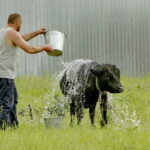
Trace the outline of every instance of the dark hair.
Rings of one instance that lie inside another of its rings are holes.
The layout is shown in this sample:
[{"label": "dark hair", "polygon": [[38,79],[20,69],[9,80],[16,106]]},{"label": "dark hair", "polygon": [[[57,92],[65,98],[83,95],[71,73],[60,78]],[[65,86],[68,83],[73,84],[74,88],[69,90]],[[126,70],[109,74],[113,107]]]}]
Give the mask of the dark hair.
[{"label": "dark hair", "polygon": [[8,22],[6,23],[11,24],[12,24],[16,22],[16,20],[20,19],[21,17],[21,15],[17,13],[13,13],[9,15],[8,18]]}]

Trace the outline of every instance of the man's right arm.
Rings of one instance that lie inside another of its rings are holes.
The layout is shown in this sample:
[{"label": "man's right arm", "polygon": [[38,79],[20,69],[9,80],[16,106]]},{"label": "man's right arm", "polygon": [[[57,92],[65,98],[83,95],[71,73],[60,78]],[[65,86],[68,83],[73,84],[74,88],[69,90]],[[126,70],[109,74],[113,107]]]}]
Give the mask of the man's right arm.
[{"label": "man's right arm", "polygon": [[20,33],[14,30],[9,30],[8,32],[7,30],[6,37],[6,41],[7,39],[13,42],[13,44],[19,47],[26,52],[30,54],[34,54],[44,51],[50,52],[52,51],[52,47],[51,49],[50,45],[38,46],[30,46],[22,37]]}]

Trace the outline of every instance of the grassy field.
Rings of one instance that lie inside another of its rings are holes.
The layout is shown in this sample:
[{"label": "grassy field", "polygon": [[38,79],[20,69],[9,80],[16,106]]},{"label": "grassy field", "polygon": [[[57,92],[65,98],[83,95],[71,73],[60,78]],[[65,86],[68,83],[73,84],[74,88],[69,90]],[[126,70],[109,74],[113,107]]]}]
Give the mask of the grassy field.
[{"label": "grassy field", "polygon": [[[81,125],[81,126],[74,125],[74,127],[69,127],[69,123],[70,119],[68,110],[66,110],[65,122],[62,129],[46,129],[43,122],[41,120],[44,107],[48,100],[45,96],[46,94],[50,94],[54,92],[63,98],[60,91],[54,78],[46,76],[44,77],[27,77],[26,76],[17,78],[16,83],[18,89],[19,97],[19,102],[18,107],[20,126],[19,128],[14,130],[0,131],[0,150],[150,150],[150,77],[137,78],[125,77],[122,80],[125,90],[123,94],[114,94],[112,103],[114,110],[110,110],[108,114],[109,119],[107,127],[101,128],[99,124],[100,120],[100,113],[99,108],[97,105],[96,114],[96,118],[95,127],[91,127],[87,109],[85,112],[85,116]],[[33,114],[34,120],[31,120],[28,114],[28,106],[30,103],[33,109]]]}]

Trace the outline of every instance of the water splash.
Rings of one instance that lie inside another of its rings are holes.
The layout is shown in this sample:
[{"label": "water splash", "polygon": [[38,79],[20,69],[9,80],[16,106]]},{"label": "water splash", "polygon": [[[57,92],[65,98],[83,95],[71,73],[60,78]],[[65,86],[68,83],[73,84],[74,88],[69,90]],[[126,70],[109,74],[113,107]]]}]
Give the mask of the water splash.
[{"label": "water splash", "polygon": [[[113,105],[113,98],[112,94],[108,93],[108,104],[112,105],[114,109],[111,109],[111,113],[110,114],[113,121],[117,128],[121,129],[122,128],[134,128],[140,126],[141,121],[142,120],[138,119],[137,114],[135,110],[134,111],[130,111],[129,107],[125,104],[121,104],[116,102],[116,100],[114,104]],[[80,59],[80,60],[76,60],[70,63],[65,63],[61,57],[60,59],[62,66],[63,64],[64,70],[60,72],[60,73],[57,77],[57,79],[60,79],[64,74],[65,71],[66,75],[66,81],[67,79],[70,83],[74,83],[75,84],[66,85],[71,87],[68,90],[67,88],[68,97],[70,96],[79,94],[84,97],[83,93],[85,93],[82,90],[82,93],[80,89],[81,85],[83,87],[79,81],[79,79],[77,75],[81,66],[82,65],[86,62],[90,62],[93,60],[86,60]],[[83,73],[87,74],[88,72],[85,68],[85,72]],[[76,65],[76,62],[78,61],[78,65]],[[85,89],[81,89],[83,90]],[[80,94],[79,92],[80,90]]]},{"label": "water splash", "polygon": [[43,98],[46,103],[44,107],[44,112],[43,110],[42,118],[56,117],[60,116],[64,116],[65,114],[65,109],[69,108],[68,107],[68,102],[66,98],[62,95],[59,89],[58,83],[57,79],[56,82],[52,82],[52,88],[50,92],[45,94]]},{"label": "water splash", "polygon": [[135,110],[131,111],[127,105],[125,104],[121,104],[117,103],[113,105],[114,109],[114,110],[111,111],[111,117],[113,121],[117,127],[118,128],[134,128],[140,126],[141,121],[142,120],[138,119],[137,114]]}]

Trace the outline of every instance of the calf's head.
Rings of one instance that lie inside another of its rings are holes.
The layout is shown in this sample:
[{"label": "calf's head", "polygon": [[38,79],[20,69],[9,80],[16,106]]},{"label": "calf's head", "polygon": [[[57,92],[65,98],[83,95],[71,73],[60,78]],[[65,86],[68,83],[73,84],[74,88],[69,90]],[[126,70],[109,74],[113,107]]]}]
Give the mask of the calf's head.
[{"label": "calf's head", "polygon": [[93,69],[91,69],[91,71],[96,77],[96,83],[95,83],[98,90],[104,92],[102,91],[107,91],[111,93],[119,93],[123,92],[123,87],[120,81],[120,70],[114,65],[105,64],[103,65],[98,65]]}]

